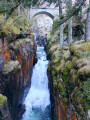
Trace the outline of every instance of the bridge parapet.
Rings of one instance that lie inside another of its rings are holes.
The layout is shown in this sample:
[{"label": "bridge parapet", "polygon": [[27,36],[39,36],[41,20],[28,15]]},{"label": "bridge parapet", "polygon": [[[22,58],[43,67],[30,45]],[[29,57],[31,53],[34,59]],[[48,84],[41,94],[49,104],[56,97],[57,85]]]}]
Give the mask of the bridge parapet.
[{"label": "bridge parapet", "polygon": [[28,14],[29,14],[29,18],[31,19],[37,15],[41,14],[45,14],[52,18],[53,19],[55,19],[53,18],[59,15],[59,9],[57,8],[45,8],[47,9],[43,8],[31,8]]}]

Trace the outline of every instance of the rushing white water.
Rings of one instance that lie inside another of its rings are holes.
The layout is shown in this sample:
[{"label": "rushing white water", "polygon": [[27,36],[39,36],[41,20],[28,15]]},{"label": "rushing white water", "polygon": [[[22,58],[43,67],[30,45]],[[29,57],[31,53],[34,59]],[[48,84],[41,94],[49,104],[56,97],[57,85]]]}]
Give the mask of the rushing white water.
[{"label": "rushing white water", "polygon": [[29,91],[24,102],[26,109],[26,111],[23,116],[22,120],[50,120],[50,96],[48,87],[48,83],[47,70],[48,62],[46,58],[46,54],[44,50],[44,47],[37,47],[37,55],[38,61],[36,65],[34,66],[33,71],[31,82],[31,86]]}]

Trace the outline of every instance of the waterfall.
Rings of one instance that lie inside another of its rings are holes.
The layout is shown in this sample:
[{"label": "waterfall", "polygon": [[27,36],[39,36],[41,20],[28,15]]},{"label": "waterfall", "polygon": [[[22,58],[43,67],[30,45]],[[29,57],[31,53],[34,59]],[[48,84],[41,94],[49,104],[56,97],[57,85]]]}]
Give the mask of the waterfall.
[{"label": "waterfall", "polygon": [[33,72],[31,80],[31,86],[29,91],[24,102],[26,109],[25,113],[23,115],[22,120],[51,120],[50,117],[50,95],[48,87],[48,80],[47,73],[48,61],[46,57],[46,54],[44,50],[44,47],[37,47],[37,54],[36,52],[38,61],[37,63],[33,68]]}]

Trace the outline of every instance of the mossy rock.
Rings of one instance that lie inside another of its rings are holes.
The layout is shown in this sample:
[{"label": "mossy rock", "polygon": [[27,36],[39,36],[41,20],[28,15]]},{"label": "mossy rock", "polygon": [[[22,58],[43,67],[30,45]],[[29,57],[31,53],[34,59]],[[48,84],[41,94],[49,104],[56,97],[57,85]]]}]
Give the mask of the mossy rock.
[{"label": "mossy rock", "polygon": [[65,89],[65,87],[61,81],[60,81],[58,85],[58,88],[61,90],[59,91],[64,91]]},{"label": "mossy rock", "polygon": [[55,51],[58,49],[58,45],[56,44],[54,44],[50,49],[50,51],[54,52]]},{"label": "mossy rock", "polygon": [[75,68],[76,64],[76,63],[78,59],[78,57],[74,56],[72,58],[72,63]]},{"label": "mossy rock", "polygon": [[0,107],[2,107],[4,103],[8,102],[7,101],[7,97],[2,95],[1,93],[0,96]]},{"label": "mossy rock", "polygon": [[80,44],[85,43],[85,40],[79,40],[81,41],[77,41],[73,44],[77,45]]},{"label": "mossy rock", "polygon": [[82,46],[80,45],[72,45],[71,44],[70,49],[71,54],[74,54],[74,51],[80,48]]},{"label": "mossy rock", "polygon": [[81,79],[82,77],[82,81],[83,79],[86,80],[88,79],[86,78],[90,78],[90,66],[85,66],[81,68],[78,70],[78,75]]},{"label": "mossy rock", "polygon": [[64,45],[63,48],[63,50],[69,50],[69,47]]},{"label": "mossy rock", "polygon": [[57,58],[53,61],[53,64],[58,64],[60,62],[60,58],[59,57]]},{"label": "mossy rock", "polygon": [[65,60],[63,58],[60,62],[60,71],[63,72],[65,68]]},{"label": "mossy rock", "polygon": [[3,74],[7,74],[6,75],[13,71],[21,69],[21,65],[20,64],[17,60],[15,61],[10,60],[10,61],[7,62],[4,66],[3,70]]},{"label": "mossy rock", "polygon": [[61,71],[60,66],[61,65],[57,65],[57,67],[56,65],[54,69],[56,70],[57,74],[60,74],[60,69]]},{"label": "mossy rock", "polygon": [[74,56],[79,57],[77,58],[81,58],[81,57],[83,53],[81,50],[77,49],[74,51]]},{"label": "mossy rock", "polygon": [[84,92],[87,97],[87,100],[90,101],[90,79],[84,82],[82,87]]},{"label": "mossy rock", "polygon": [[82,44],[81,49],[83,52],[90,51],[90,41],[87,42]]},{"label": "mossy rock", "polygon": [[2,51],[2,49],[0,49],[0,54]]},{"label": "mossy rock", "polygon": [[63,58],[66,60],[70,59],[70,51],[68,50],[63,50]]},{"label": "mossy rock", "polygon": [[79,57],[83,57],[82,56],[85,52],[90,51],[90,41],[86,42],[87,43],[83,42],[79,43],[81,42],[73,43],[75,44],[70,46],[70,51],[72,55],[75,55]]},{"label": "mossy rock", "polygon": [[75,85],[76,85],[78,77],[77,72],[75,69],[71,69],[70,73],[72,81]]},{"label": "mossy rock", "polygon": [[78,114],[84,117],[86,113],[90,108],[89,101],[88,102],[87,97],[84,91],[82,91],[83,87],[80,88],[76,87],[72,93],[71,96],[72,100],[74,104],[74,108],[75,106],[77,113],[78,111]]},{"label": "mossy rock", "polygon": [[70,71],[73,67],[73,63],[71,61],[67,61],[69,62],[66,62],[65,66],[68,71]]},{"label": "mossy rock", "polygon": [[90,66],[90,62],[87,58],[83,58],[76,61],[76,66],[77,68],[81,68],[85,66]]}]

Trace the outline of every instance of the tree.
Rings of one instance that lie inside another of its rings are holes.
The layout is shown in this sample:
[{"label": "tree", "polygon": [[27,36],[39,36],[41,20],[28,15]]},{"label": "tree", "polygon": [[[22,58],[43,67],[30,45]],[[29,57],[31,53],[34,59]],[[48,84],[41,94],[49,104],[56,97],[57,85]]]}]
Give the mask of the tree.
[{"label": "tree", "polygon": [[[62,49],[63,45],[63,24],[61,24],[60,27],[60,49]],[[62,0],[58,0],[59,8],[59,15],[61,21],[62,18]]]},{"label": "tree", "polygon": [[31,4],[35,5],[38,1],[39,0],[0,0],[0,13],[4,13],[2,14],[6,13],[7,14],[7,18],[6,18],[7,20],[10,16],[18,6],[21,6],[19,5],[23,3],[23,5],[24,7],[29,6],[29,8]]},{"label": "tree", "polygon": [[89,41],[90,39],[90,0],[89,1],[89,7],[87,11],[87,15],[85,28],[85,41]]},{"label": "tree", "polygon": [[[68,44],[70,45],[72,42],[72,16],[68,21]],[[69,8],[70,9],[72,5],[72,0],[69,0],[69,6],[68,4]]]}]

